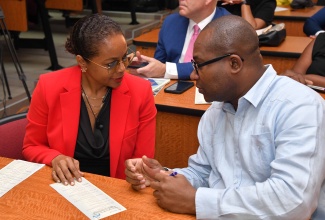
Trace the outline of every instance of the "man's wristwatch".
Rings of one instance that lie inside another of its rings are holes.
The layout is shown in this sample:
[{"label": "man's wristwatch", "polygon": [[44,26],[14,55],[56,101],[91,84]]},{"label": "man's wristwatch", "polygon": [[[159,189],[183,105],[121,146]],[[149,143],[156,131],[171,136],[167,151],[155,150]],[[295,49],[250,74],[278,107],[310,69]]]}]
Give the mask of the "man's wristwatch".
[{"label": "man's wristwatch", "polygon": [[249,5],[249,2],[247,0],[243,0],[241,4],[248,5]]}]

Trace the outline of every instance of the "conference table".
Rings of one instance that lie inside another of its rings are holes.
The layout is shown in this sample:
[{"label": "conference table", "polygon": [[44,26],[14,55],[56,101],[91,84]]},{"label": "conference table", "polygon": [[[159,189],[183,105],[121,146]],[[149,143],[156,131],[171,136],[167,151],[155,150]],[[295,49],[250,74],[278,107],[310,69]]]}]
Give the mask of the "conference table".
[{"label": "conference table", "polygon": [[299,9],[293,9],[289,7],[291,6],[281,6],[281,8],[286,8],[287,10],[280,11],[276,11],[274,14],[274,20],[273,18],[274,23],[285,23],[286,28],[288,37],[289,36],[306,36],[303,32],[303,26],[306,19],[310,17],[316,13],[325,6],[320,6],[314,5],[316,6]]},{"label": "conference table", "polygon": [[[45,166],[38,171],[16,186],[0,198],[0,219],[33,219],[60,220],[77,219],[79,220],[88,218],[73,205],[50,186],[54,182],[51,178],[51,167]],[[126,210],[108,217],[104,219],[121,220],[159,220],[163,219],[170,220],[184,220],[195,219],[194,215],[175,214],[160,208],[157,204],[152,194],[153,192],[152,188],[147,188],[139,192],[132,189],[128,183],[124,180],[86,173],[85,178],[126,208]],[[12,159],[0,157],[0,169],[12,161]]]}]

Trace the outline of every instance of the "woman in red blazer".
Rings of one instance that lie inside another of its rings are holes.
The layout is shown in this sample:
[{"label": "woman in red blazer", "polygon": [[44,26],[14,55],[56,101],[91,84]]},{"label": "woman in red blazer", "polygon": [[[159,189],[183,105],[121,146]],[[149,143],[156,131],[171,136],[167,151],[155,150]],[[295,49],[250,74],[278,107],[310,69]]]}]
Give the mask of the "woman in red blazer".
[{"label": "woman in red blazer", "polygon": [[135,54],[129,52],[123,33],[119,26],[107,16],[96,14],[81,19],[76,23],[66,43],[66,50],[75,55],[79,66],[76,66],[41,75],[34,91],[27,118],[29,122],[27,126],[23,149],[23,154],[27,160],[46,164],[53,167],[52,177],[54,181],[74,185],[74,177],[80,182],[84,171],[124,179],[125,159],[136,158],[146,155],[150,157],[154,157],[156,110],[150,82],[124,72]]}]

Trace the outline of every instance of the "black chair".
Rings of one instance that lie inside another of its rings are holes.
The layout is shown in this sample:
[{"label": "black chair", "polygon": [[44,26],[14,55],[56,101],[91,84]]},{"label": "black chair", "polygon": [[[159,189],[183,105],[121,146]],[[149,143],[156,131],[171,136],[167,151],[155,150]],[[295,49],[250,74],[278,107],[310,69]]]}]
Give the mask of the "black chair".
[{"label": "black chair", "polygon": [[27,113],[18,113],[20,114],[11,115],[0,119],[0,156],[15,159],[24,159],[24,158],[22,154],[23,138],[24,139],[27,122],[27,118],[26,117]]}]

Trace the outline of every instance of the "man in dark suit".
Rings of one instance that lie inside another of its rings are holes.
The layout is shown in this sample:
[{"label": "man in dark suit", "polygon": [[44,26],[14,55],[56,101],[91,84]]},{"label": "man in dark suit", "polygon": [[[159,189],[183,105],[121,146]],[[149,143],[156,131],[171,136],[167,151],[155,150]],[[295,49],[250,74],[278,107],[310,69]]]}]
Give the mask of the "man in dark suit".
[{"label": "man in dark suit", "polygon": [[179,0],[179,12],[168,16],[165,20],[160,31],[158,43],[154,58],[151,58],[140,54],[140,52],[137,52],[137,58],[142,61],[148,62],[150,63],[146,66],[130,72],[134,74],[139,74],[148,77],[162,77],[174,79],[189,79],[193,68],[190,60],[184,60],[188,46],[190,43],[193,32],[193,26],[197,24],[201,31],[209,22],[222,16],[230,14],[226,9],[216,7],[217,0]]}]

